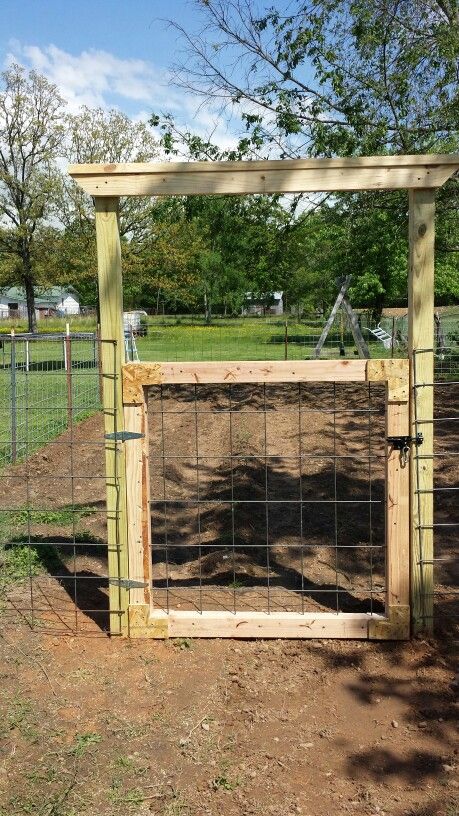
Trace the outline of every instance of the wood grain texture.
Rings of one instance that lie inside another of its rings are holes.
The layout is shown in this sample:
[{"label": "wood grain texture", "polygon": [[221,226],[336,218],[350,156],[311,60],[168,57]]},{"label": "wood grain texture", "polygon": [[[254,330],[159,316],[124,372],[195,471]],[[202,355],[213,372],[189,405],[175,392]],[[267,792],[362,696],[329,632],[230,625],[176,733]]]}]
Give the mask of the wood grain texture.
[{"label": "wood grain texture", "polygon": [[394,359],[372,359],[367,361],[366,366],[366,379],[369,381],[381,381],[388,380],[392,378],[408,379],[409,375],[409,359],[396,358]]},{"label": "wood grain texture", "polygon": [[[124,362],[124,337],[122,321],[122,288],[121,251],[118,224],[118,198],[96,200],[96,225],[101,337],[104,425],[106,435],[123,430],[122,381],[121,373]],[[106,471],[108,562],[108,572],[111,579],[125,579],[128,574],[126,508],[125,456],[122,444],[106,440],[105,447]],[[113,634],[120,634],[127,630],[127,620],[128,592],[122,588],[109,584],[110,630]]]},{"label": "wood grain texture", "polygon": [[388,156],[257,161],[103,164],[69,165],[68,172],[89,194],[97,196],[273,193],[311,191],[331,191],[369,189],[431,188],[441,186],[459,167],[459,155]]},{"label": "wood grain texture", "polygon": [[142,172],[119,169],[118,172],[88,169],[86,173],[80,173],[74,165],[69,173],[87,193],[93,196],[166,196],[191,195],[226,195],[292,193],[322,191],[347,191],[389,189],[438,188],[444,184],[459,164],[432,165],[424,164],[353,166],[332,165],[323,160],[323,165],[308,166],[292,167],[287,159],[282,167],[274,168],[268,164],[260,168],[255,167],[256,162],[247,162],[240,166],[224,167],[206,162],[197,172],[186,172],[183,168],[175,169],[173,164],[158,168],[153,164]]},{"label": "wood grain texture", "polygon": [[147,584],[147,586],[134,588],[129,591],[129,605],[150,604],[152,572],[151,565],[150,483],[150,477],[148,463],[148,440],[147,408],[145,404],[124,407],[125,430],[141,434],[140,438],[127,441],[125,447],[127,494],[128,559],[129,563],[129,579]]},{"label": "wood grain texture", "polygon": [[366,378],[366,360],[284,361],[259,362],[255,361],[201,362],[126,363],[123,368],[123,398],[125,404],[140,404],[144,401],[143,388],[150,385],[161,384],[219,384],[242,383],[322,382],[363,382]]},{"label": "wood grain texture", "polygon": [[388,381],[388,394],[387,392],[388,403],[407,402],[409,399],[409,359],[374,359],[367,362],[367,381]]},{"label": "wood grain texture", "polygon": [[417,431],[423,432],[424,442],[419,450],[420,458],[414,453],[411,469],[411,563],[412,624],[414,632],[424,631],[432,632],[433,624],[433,521],[433,385],[434,372],[434,287],[435,193],[429,190],[412,190],[409,196],[409,243],[410,247],[408,297],[408,308],[409,352],[411,360],[411,433],[414,437]]},{"label": "wood grain texture", "polygon": [[143,608],[134,606],[132,614],[137,616],[131,630],[131,636],[156,638],[175,637],[188,637],[211,638],[220,637],[243,638],[330,638],[367,639],[369,626],[372,621],[385,621],[383,616],[360,613],[305,613],[281,612],[268,614],[261,612],[208,612],[178,611],[172,610],[168,613],[155,609],[146,620],[144,611],[140,613],[135,611]]},{"label": "wood grain texture", "polygon": [[[405,462],[401,452],[386,442],[386,611],[397,605],[408,606],[410,601],[410,554],[409,491],[409,459]],[[405,402],[391,404],[387,400],[386,407],[386,436],[409,436],[409,403]]]},{"label": "wood grain texture", "polygon": [[155,618],[151,616],[150,605],[142,604],[129,606],[129,637],[133,639],[166,639],[169,637],[168,626],[168,622],[165,616]]},{"label": "wood grain texture", "polygon": [[410,635],[410,606],[397,605],[389,609],[387,617],[378,619],[375,617],[369,622],[368,632],[369,638],[373,640],[396,641],[409,639]]},{"label": "wood grain texture", "polygon": [[70,164],[68,170],[71,176],[85,175],[89,173],[104,173],[108,175],[121,175],[126,173],[141,174],[155,172],[169,173],[178,171],[190,174],[198,174],[204,170],[213,173],[226,172],[230,173],[236,170],[244,170],[248,172],[256,172],[270,168],[281,170],[287,168],[294,170],[313,168],[319,169],[332,168],[360,168],[422,166],[434,167],[440,165],[459,167],[459,154],[420,154],[412,155],[400,154],[402,155],[382,156],[315,158],[247,161],[183,162],[143,163],[139,162],[114,164],[101,163],[87,164]]}]

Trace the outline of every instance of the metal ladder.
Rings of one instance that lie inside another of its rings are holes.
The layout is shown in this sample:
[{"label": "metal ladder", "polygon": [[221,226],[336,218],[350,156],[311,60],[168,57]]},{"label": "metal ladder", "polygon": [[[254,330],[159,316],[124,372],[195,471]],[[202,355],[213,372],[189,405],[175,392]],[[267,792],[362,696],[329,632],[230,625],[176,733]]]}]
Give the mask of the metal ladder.
[{"label": "metal ladder", "polygon": [[385,330],[379,325],[374,329],[368,328],[368,331],[378,339],[383,344],[386,349],[390,349],[392,345],[392,336]]}]

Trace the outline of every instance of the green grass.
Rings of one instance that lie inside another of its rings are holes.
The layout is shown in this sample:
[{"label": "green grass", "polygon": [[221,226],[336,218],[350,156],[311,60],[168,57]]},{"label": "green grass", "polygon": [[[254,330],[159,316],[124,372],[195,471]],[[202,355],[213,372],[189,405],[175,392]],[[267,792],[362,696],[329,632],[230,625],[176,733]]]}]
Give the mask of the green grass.
[{"label": "green grass", "polygon": [[[70,315],[65,317],[57,317],[42,319],[38,324],[38,333],[61,333],[66,331],[66,324],[70,323],[70,331],[77,332],[86,332],[95,331],[97,325],[95,316]],[[0,323],[0,334],[10,334],[12,329],[17,333],[24,333],[28,331],[27,321],[24,319],[16,318],[14,319],[2,319]]]},{"label": "green grass", "polygon": [[[21,460],[67,429],[69,419],[68,402],[68,383],[65,369],[62,340],[52,340],[34,341],[29,344],[29,371],[25,366],[26,344],[18,339],[15,344],[16,371],[13,385],[11,365],[11,343],[5,340],[0,349],[0,467],[11,462],[13,450],[13,427],[16,434],[16,459]],[[74,340],[72,344],[72,371],[71,380],[73,421],[79,421],[99,409],[99,374],[92,341]],[[13,398],[15,394],[15,410]]]},{"label": "green grass", "polygon": [[[287,350],[285,343],[285,318],[266,319],[250,318],[230,319],[216,318],[210,326],[201,323],[197,324],[186,318],[178,318],[173,322],[150,318],[148,337],[138,337],[136,341],[140,359],[145,361],[224,360],[279,360],[287,358],[294,360],[313,358],[313,350],[321,334],[321,322],[298,322],[292,319],[288,320],[288,337]],[[339,357],[340,330],[334,327],[330,332],[321,354],[323,359]],[[356,357],[355,345],[351,334],[347,331],[344,336],[347,357]],[[388,357],[391,353],[380,344],[371,342],[371,351],[373,357]]]},{"label": "green grass", "polygon": [[[29,524],[55,525],[72,528],[79,520],[92,514],[94,509],[84,506],[66,507],[56,510],[37,510],[26,506],[13,511],[0,510],[0,590],[5,590],[13,584],[26,578],[37,576],[47,569],[57,567],[67,556],[65,552],[60,552],[58,547],[46,544],[46,535],[43,542],[38,546],[33,546],[40,541],[40,536],[31,535],[29,540],[28,530]],[[95,540],[83,531],[78,534],[78,540],[82,542],[86,537],[93,542]]]}]

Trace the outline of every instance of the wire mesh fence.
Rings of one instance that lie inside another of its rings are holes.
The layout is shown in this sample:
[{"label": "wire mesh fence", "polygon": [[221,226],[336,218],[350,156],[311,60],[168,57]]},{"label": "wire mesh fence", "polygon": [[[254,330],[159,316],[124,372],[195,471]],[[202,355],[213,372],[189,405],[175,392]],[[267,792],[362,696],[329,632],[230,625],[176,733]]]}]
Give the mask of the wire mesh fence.
[{"label": "wire mesh fence", "polygon": [[67,427],[101,408],[99,349],[100,344],[95,333],[80,333],[69,335],[10,335],[1,337],[0,374],[0,466],[20,460],[59,434]]},{"label": "wire mesh fence", "polygon": [[108,622],[106,508],[105,498],[104,425],[101,411],[100,344],[94,334],[39,338],[13,337],[4,342],[0,376],[3,380],[1,412],[0,517],[0,587],[3,599],[7,598],[5,612],[33,626],[56,632],[105,631]]},{"label": "wire mesh fence", "polygon": [[[204,319],[191,316],[150,318],[144,329],[145,333],[137,338],[137,346],[140,359],[163,361],[308,359],[312,358],[326,321],[321,317],[299,318],[287,316],[255,318],[251,317],[229,318],[216,317],[208,325]],[[347,318],[337,314],[320,354],[325,360],[346,356],[353,358],[358,352]],[[372,356],[390,356],[391,352],[368,333],[365,327],[366,318],[361,321],[363,334],[371,343],[372,348],[379,351]],[[398,356],[396,346],[394,356]],[[381,355],[378,346],[383,350]]]},{"label": "wire mesh fence", "polygon": [[[413,467],[419,469],[427,458],[433,460],[433,489],[426,491],[433,498],[433,519],[424,517],[420,491],[417,496],[417,504],[419,524],[417,530],[421,569],[421,593],[424,600],[422,615],[426,625],[433,622],[435,631],[439,634],[456,634],[459,617],[459,577],[457,551],[459,524],[459,412],[459,359],[457,347],[444,345],[440,352],[437,348],[434,359],[434,378],[432,382],[419,385],[415,393],[415,402],[419,394],[427,391],[433,393],[434,412],[433,421],[433,450],[427,450],[422,446],[413,449]],[[415,410],[416,432],[425,433],[425,421],[418,419]],[[414,355],[413,366],[423,354],[432,353],[432,349],[420,349]],[[433,553],[429,540],[433,534]],[[430,581],[433,573],[433,595]]]},{"label": "wire mesh fence", "polygon": [[305,613],[310,611],[383,612],[385,585],[385,497],[384,388],[378,384],[293,384],[249,386],[158,386],[149,389],[153,584],[153,603],[157,608],[205,611],[284,611]]},{"label": "wire mesh fence", "polygon": [[[385,585],[384,510],[384,403],[377,386],[308,385],[301,386],[160,388],[150,390],[153,588],[156,606],[189,609],[382,611]],[[33,624],[56,632],[79,631],[99,633],[108,627],[107,526],[104,453],[106,445],[101,408],[100,346],[94,334],[65,336],[1,338],[0,360],[0,586],[8,596],[9,609]],[[459,521],[457,510],[459,450],[457,400],[459,393],[458,349],[455,341],[435,351],[435,379],[424,388],[434,388],[434,612],[436,628],[452,625],[458,613],[456,552]],[[182,344],[182,357],[192,359],[193,349]]]}]

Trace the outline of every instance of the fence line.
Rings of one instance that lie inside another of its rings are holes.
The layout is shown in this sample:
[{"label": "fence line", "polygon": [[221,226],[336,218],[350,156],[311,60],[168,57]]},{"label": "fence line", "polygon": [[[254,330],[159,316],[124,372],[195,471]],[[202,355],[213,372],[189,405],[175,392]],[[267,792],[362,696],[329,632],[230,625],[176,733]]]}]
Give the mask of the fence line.
[{"label": "fence line", "polygon": [[13,334],[1,337],[0,381],[0,466],[20,460],[60,433],[72,424],[100,408],[100,341],[97,333],[31,335]]},{"label": "fence line", "polygon": [[[433,450],[427,452],[422,446],[413,448],[413,465],[417,470],[426,458],[433,458],[434,468],[433,490],[418,491],[419,523],[417,529],[420,556],[421,576],[422,617],[425,626],[433,625],[437,634],[453,633],[459,619],[459,591],[455,569],[459,523],[457,465],[459,454],[459,416],[457,409],[459,398],[459,359],[457,347],[444,345],[441,350],[436,350],[433,382],[418,385],[414,399],[421,390],[432,389],[434,397],[433,437]],[[432,524],[427,524],[422,515],[421,491],[432,496],[434,508]],[[426,535],[433,535],[433,554],[426,553]],[[431,353],[433,349],[418,349],[414,356],[414,366],[418,357],[424,353]],[[416,422],[416,432],[423,432],[423,421]]]}]

